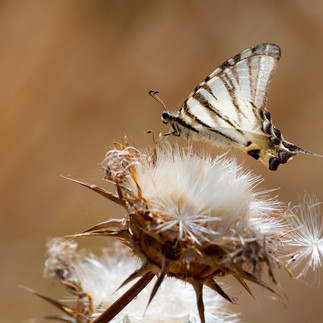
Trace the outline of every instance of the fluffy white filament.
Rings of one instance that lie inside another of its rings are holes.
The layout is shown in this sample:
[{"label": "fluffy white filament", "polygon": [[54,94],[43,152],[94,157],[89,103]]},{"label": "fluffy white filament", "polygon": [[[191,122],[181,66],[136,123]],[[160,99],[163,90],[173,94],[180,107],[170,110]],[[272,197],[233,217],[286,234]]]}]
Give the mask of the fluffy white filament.
[{"label": "fluffy white filament", "polygon": [[[104,249],[101,257],[99,258],[92,254],[77,252],[77,243],[66,242],[61,239],[54,239],[48,243],[48,257],[45,264],[45,276],[53,276],[57,270],[67,266],[73,270],[72,280],[77,280],[83,291],[91,296],[94,307],[96,311],[93,315],[93,319],[96,317],[126,291],[129,287],[128,285],[118,290],[122,282],[134,271],[139,268],[140,264],[136,257],[129,257],[124,247],[117,243],[112,250]],[[162,284],[155,298],[147,308],[147,301],[151,292],[155,279],[140,293],[138,297],[134,300],[110,322],[121,323],[125,322],[132,323],[157,323],[155,322],[180,323],[199,322],[199,316],[197,311],[195,293],[192,286],[184,283],[176,279],[168,278]],[[205,311],[207,322],[220,323],[220,322],[235,323],[239,321],[238,314],[229,313],[225,308],[225,300],[208,288],[204,288],[204,293]]]},{"label": "fluffy white filament", "polygon": [[[134,164],[138,183],[141,189],[141,193],[147,202],[152,213],[162,215],[162,220],[156,231],[162,231],[178,226],[179,230],[178,239],[184,240],[190,237],[198,243],[214,241],[228,235],[234,235],[239,234],[239,230],[243,230],[255,224],[263,224],[262,215],[276,213],[280,206],[277,202],[263,198],[264,192],[257,192],[253,189],[262,181],[250,172],[243,171],[234,158],[228,159],[223,155],[216,158],[198,156],[190,151],[167,145],[157,148],[157,159],[154,163],[149,159],[141,159],[139,163]],[[135,182],[129,181],[130,189],[136,191]]]},{"label": "fluffy white filament", "polygon": [[[140,229],[142,241],[132,241],[134,251],[137,243],[142,242],[153,234],[169,242],[175,237],[182,242],[183,256],[188,249],[200,250],[201,259],[195,255],[194,266],[205,265],[209,255],[203,253],[209,245],[219,247],[223,253],[227,252],[224,258],[216,258],[218,253],[212,254],[218,267],[211,274],[223,269],[222,273],[226,274],[232,269],[242,284],[244,279],[252,277],[254,282],[266,287],[261,280],[262,270],[266,265],[273,280],[272,269],[275,264],[289,267],[298,279],[307,279],[310,272],[315,274],[313,285],[319,285],[319,273],[323,260],[323,219],[319,210],[319,203],[313,198],[305,197],[303,202],[286,213],[282,212],[282,205],[274,199],[266,197],[269,191],[256,191],[256,187],[262,180],[249,172],[243,171],[233,158],[227,158],[223,155],[216,158],[194,154],[190,149],[182,149],[165,144],[156,147],[151,153],[142,153],[134,148],[120,145],[120,149],[109,150],[103,163],[107,177],[111,182],[115,182],[122,191],[121,196],[131,213],[133,208],[137,217],[144,216],[146,223]],[[136,257],[129,257],[125,249],[118,246],[110,250],[102,250],[103,255],[99,258],[91,254],[77,252],[77,243],[53,239],[48,246],[48,256],[45,266],[45,276],[58,276],[63,281],[69,283],[89,296],[88,307],[92,320],[117,300],[130,286],[117,289],[127,277],[141,266]],[[147,301],[150,297],[154,282],[150,284],[111,321],[116,323],[163,322],[187,323],[198,322],[200,318],[196,304],[196,296],[193,287],[181,280],[183,276],[179,275],[180,279],[166,278],[162,283],[155,297],[147,309]],[[226,312],[224,300],[214,292],[204,287],[203,296],[205,308],[205,317],[207,322],[238,322],[238,315]],[[145,250],[147,243],[142,243],[140,251],[149,259],[151,250]],[[177,271],[182,264],[179,260],[178,267],[174,266]],[[176,277],[177,272],[172,273],[168,276]],[[133,231],[129,230],[129,238]]]},{"label": "fluffy white filament", "polygon": [[[315,197],[305,196],[301,204],[293,208],[292,211],[293,215],[288,217],[287,219],[291,228],[291,231],[289,235],[288,246],[294,249],[290,256],[288,264],[292,271],[297,273],[296,279],[306,280],[304,281],[312,286],[318,287],[320,280],[320,270],[323,260],[323,218],[320,209],[320,204]],[[311,283],[308,282],[310,274],[314,274],[314,278]]]}]

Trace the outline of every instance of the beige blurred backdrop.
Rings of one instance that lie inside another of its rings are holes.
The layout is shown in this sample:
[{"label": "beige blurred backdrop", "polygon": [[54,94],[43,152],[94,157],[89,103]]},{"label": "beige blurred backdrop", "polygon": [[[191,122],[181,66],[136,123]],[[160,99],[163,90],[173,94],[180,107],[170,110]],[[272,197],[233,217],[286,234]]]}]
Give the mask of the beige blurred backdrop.
[{"label": "beige blurred backdrop", "polygon": [[[149,89],[158,89],[169,110],[177,110],[191,90],[208,74],[225,60],[247,47],[263,42],[274,42],[282,47],[282,58],[272,83],[268,105],[276,126],[281,129],[286,139],[308,150],[323,154],[323,1],[290,0],[238,1],[227,0],[103,1],[62,0],[48,1],[39,0],[23,1],[1,0],[0,5],[0,138],[2,155],[0,159],[1,283],[0,322],[20,322],[40,315],[58,312],[43,301],[16,286],[21,283],[47,295],[55,296],[56,291],[51,281],[43,279],[45,244],[48,238],[79,232],[103,220],[123,216],[122,210],[83,188],[62,179],[59,175],[68,175],[88,182],[106,185],[101,179],[103,175],[98,165],[113,142],[124,132],[141,148],[151,143],[151,136],[143,133],[150,128],[158,133],[169,129],[159,121],[162,109],[148,94]],[[239,287],[227,291],[239,297],[238,305],[230,306],[232,310],[242,313],[242,322],[322,322],[323,288],[313,289],[289,278],[288,273],[282,272],[277,275],[289,299],[286,310],[279,302],[268,299],[262,289],[252,287],[260,301],[260,305]],[[232,152],[244,165],[265,178],[262,188],[280,188],[276,193],[283,202],[295,201],[306,191],[314,193],[323,201],[323,159],[302,155],[271,173],[262,164],[239,152]],[[81,246],[89,246],[95,250],[111,242],[107,239],[79,240]],[[223,151],[204,146],[214,155]]]}]

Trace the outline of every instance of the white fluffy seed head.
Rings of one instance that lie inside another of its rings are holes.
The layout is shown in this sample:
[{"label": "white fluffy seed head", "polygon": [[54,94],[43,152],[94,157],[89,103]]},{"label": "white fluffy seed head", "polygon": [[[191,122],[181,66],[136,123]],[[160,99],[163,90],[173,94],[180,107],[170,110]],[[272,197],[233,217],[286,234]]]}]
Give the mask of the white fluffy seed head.
[{"label": "white fluffy seed head", "polygon": [[[231,275],[251,293],[246,281],[250,281],[275,292],[262,278],[265,271],[271,281],[277,284],[273,274],[274,264],[288,266],[298,274],[296,278],[305,279],[309,271],[318,272],[323,262],[323,221],[316,201],[306,197],[301,206],[294,207],[289,214],[282,214],[282,205],[266,195],[271,191],[255,191],[261,179],[241,169],[233,158],[229,159],[224,155],[214,158],[196,155],[189,149],[180,149],[167,144],[156,146],[145,154],[132,147],[117,144],[117,149],[110,150],[102,164],[108,180],[116,185],[116,195],[94,185],[78,182],[124,207],[127,211],[124,219],[103,222],[85,231],[82,235],[93,235],[114,236],[132,249],[143,260],[140,271],[135,257],[129,258],[120,246],[115,253],[106,253],[101,258],[76,252],[77,244],[54,239],[49,245],[45,271],[46,276],[57,275],[76,297],[76,307],[81,309],[82,317],[93,319],[113,303],[120,305],[116,300],[126,289],[118,289],[124,278],[153,277],[154,273],[159,277],[154,287],[149,286],[111,321],[116,323],[127,322],[197,322],[204,319],[202,296],[203,285],[206,322],[237,322],[237,316],[224,311],[222,300],[214,292],[232,301],[217,282],[220,277]],[[319,276],[315,275],[314,283],[319,283]],[[147,299],[153,300],[147,310]],[[79,322],[77,318],[72,322]]]},{"label": "white fluffy seed head", "polygon": [[280,218],[273,215],[280,212],[280,204],[273,199],[267,199],[266,192],[256,191],[256,186],[261,182],[260,178],[238,166],[235,159],[223,155],[213,159],[208,155],[201,156],[188,149],[181,149],[166,143],[157,145],[147,152],[141,152],[131,147],[118,145],[119,149],[109,151],[103,164],[108,179],[116,184],[119,196],[128,211],[127,220],[129,233],[128,244],[151,265],[155,266],[155,272],[164,271],[166,275],[178,278],[196,285],[198,283],[212,285],[216,277],[232,274],[243,284],[244,278],[261,284],[262,269],[267,266],[273,280],[271,267],[276,263],[274,242],[281,232]]},{"label": "white fluffy seed head", "polygon": [[198,243],[209,242],[224,236],[238,234],[253,225],[254,218],[259,220],[261,216],[277,212],[279,205],[273,200],[264,199],[261,192],[255,192],[254,187],[260,183],[261,179],[249,172],[243,171],[234,158],[228,159],[223,155],[213,159],[208,156],[199,156],[188,150],[180,149],[166,144],[156,150],[156,159],[142,158],[133,164],[136,181],[128,180],[129,191],[136,192],[139,185],[140,192],[152,214],[157,214],[160,218],[160,224],[155,230],[162,231],[173,228],[178,226],[178,240],[184,240],[190,237]]},{"label": "white fluffy seed head", "polygon": [[320,271],[323,261],[323,217],[320,208],[320,204],[315,196],[311,196],[305,195],[298,205],[292,208],[291,211],[292,216],[287,217],[286,219],[290,227],[290,232],[286,237],[286,244],[291,251],[287,254],[288,260],[288,265],[295,274],[297,279],[299,279],[312,286],[318,287],[320,283]]}]

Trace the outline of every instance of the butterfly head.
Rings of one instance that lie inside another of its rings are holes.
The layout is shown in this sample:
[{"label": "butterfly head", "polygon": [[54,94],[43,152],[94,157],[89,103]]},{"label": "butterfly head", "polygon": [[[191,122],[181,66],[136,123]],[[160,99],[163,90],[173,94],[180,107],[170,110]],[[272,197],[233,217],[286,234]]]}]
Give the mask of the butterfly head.
[{"label": "butterfly head", "polygon": [[170,120],[170,115],[168,111],[164,111],[162,114],[162,115],[161,119],[164,124],[168,124]]},{"label": "butterfly head", "polygon": [[182,134],[183,126],[182,124],[181,126],[181,120],[179,117],[179,112],[175,111],[169,111],[165,110],[162,114],[162,115],[161,119],[164,124],[170,124],[172,130],[171,133],[172,134],[176,136],[180,136]]}]

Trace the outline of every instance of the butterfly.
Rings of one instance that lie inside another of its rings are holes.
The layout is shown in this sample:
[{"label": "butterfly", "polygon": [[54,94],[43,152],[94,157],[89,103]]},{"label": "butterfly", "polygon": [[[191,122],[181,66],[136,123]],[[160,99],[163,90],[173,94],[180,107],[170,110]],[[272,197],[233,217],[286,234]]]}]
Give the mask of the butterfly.
[{"label": "butterfly", "polygon": [[299,153],[303,153],[320,157],[323,156],[312,153],[289,142],[284,139],[280,130],[274,127],[270,113],[266,108],[269,86],[281,55],[280,46],[269,43],[264,43],[246,49],[223,63],[201,82],[185,100],[179,111],[168,111],[163,103],[156,95],[157,91],[150,90],[150,94],[163,104],[165,110],[162,114],[162,120],[165,124],[169,123],[171,127],[171,134],[184,137],[188,140],[201,140],[223,148],[231,147],[241,149],[255,159],[260,161],[271,170],[276,171],[279,165],[285,163]]}]

